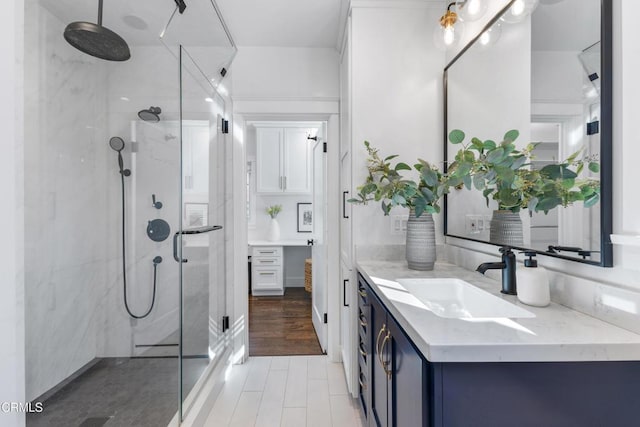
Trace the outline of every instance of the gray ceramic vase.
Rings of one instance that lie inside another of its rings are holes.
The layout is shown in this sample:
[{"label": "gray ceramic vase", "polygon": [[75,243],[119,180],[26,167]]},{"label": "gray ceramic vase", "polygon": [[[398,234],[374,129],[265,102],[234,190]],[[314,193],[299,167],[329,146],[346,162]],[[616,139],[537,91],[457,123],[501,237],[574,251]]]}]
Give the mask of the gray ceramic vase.
[{"label": "gray ceramic vase", "polygon": [[433,218],[431,214],[424,213],[417,219],[415,212],[411,211],[407,224],[406,247],[406,257],[408,264],[408,268],[414,270],[428,271],[433,270],[436,258],[435,241],[435,230]]},{"label": "gray ceramic vase", "polygon": [[519,213],[516,213],[509,210],[494,210],[490,225],[490,242],[496,244],[521,247],[523,246],[523,227],[521,218]]}]

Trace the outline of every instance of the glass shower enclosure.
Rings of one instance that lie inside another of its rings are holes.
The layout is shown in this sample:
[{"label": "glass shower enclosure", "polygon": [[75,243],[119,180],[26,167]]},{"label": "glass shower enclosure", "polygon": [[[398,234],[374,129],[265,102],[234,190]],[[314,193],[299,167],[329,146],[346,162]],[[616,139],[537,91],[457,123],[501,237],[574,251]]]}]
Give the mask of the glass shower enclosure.
[{"label": "glass shower enclosure", "polygon": [[237,51],[214,1],[187,2],[185,11],[169,0],[105,1],[103,24],[127,40],[132,57],[126,62],[111,62],[89,56],[67,44],[61,34],[70,22],[95,20],[97,3],[66,0],[25,0],[25,84],[28,88],[24,113],[31,118],[25,134],[25,267],[27,399],[43,403],[44,412],[27,416],[27,426],[101,424],[148,426],[166,425],[185,418],[208,373],[229,357],[230,345],[227,318],[232,296],[227,290],[229,258],[227,238],[229,215],[227,184],[229,110],[223,95],[224,77]]}]

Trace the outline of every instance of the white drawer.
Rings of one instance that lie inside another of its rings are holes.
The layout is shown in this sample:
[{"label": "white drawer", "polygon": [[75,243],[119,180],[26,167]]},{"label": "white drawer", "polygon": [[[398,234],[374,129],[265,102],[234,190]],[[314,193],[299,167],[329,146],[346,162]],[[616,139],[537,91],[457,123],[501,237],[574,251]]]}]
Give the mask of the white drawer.
[{"label": "white drawer", "polygon": [[257,257],[258,258],[266,257],[271,258],[282,258],[282,247],[270,247],[254,246],[252,252],[252,260]]},{"label": "white drawer", "polygon": [[283,286],[281,274],[282,274],[282,270],[278,268],[264,268],[254,267],[252,273],[252,289],[259,290],[275,290],[282,289]]},{"label": "white drawer", "polygon": [[261,256],[259,257],[252,257],[252,265],[255,265],[257,267],[261,267],[278,266],[282,265],[282,258],[280,257],[271,257]]}]

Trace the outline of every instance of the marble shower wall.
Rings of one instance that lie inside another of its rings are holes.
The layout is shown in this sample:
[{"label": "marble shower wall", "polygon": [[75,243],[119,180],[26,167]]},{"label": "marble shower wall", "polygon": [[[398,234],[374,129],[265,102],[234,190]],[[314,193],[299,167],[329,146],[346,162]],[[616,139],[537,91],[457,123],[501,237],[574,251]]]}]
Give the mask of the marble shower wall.
[{"label": "marble shower wall", "polygon": [[61,381],[95,357],[99,333],[100,312],[96,308],[97,299],[108,278],[107,261],[110,257],[107,242],[110,231],[107,221],[107,211],[110,204],[107,177],[112,162],[107,162],[106,68],[104,63],[79,52],[67,44],[62,35],[66,23],[54,16],[34,0],[27,0],[25,6],[25,21],[29,26],[25,32],[25,204],[26,393],[28,399],[33,399]]}]

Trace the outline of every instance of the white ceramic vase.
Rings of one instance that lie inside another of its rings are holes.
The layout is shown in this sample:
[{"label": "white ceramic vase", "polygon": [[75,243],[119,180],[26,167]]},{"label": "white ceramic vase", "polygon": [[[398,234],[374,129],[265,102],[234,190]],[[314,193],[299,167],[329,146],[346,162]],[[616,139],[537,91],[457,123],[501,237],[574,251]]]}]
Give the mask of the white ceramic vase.
[{"label": "white ceramic vase", "polygon": [[280,238],[280,227],[278,222],[276,218],[271,218],[270,223],[269,230],[267,236],[267,240],[270,241],[278,241]]},{"label": "white ceramic vase", "polygon": [[435,230],[433,218],[431,214],[423,213],[420,217],[416,217],[415,212],[411,211],[407,224],[406,249],[406,257],[409,269],[425,271],[433,270],[436,258],[435,241]]}]

